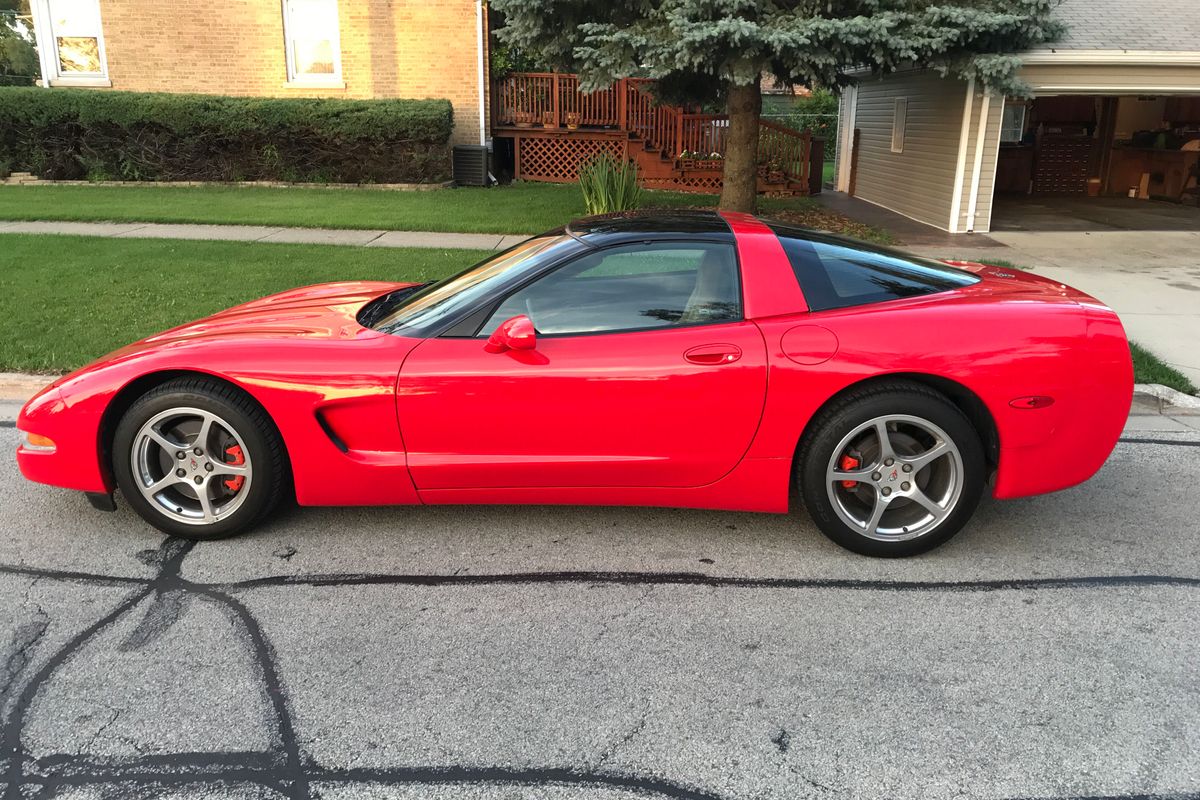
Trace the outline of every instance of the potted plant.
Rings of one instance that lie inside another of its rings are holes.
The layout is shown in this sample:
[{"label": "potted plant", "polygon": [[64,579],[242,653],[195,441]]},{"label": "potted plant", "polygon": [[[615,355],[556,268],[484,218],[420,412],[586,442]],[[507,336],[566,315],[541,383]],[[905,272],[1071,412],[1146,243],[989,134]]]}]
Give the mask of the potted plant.
[{"label": "potted plant", "polygon": [[696,154],[690,151],[685,149],[678,154],[677,161],[681,170],[690,170],[695,169],[696,160]]},{"label": "potted plant", "polygon": [[772,156],[768,161],[768,173],[766,179],[768,183],[777,184],[786,182],[786,175],[784,171],[782,162],[776,157]]},{"label": "potted plant", "polygon": [[581,116],[579,112],[566,112],[566,127],[570,130],[576,130],[580,124]]},{"label": "potted plant", "polygon": [[698,157],[695,163],[695,169],[716,170],[721,169],[723,164],[723,156],[718,152],[712,152],[705,156]]},{"label": "potted plant", "polygon": [[543,127],[548,128],[558,128],[558,121],[556,113],[552,111],[547,111],[543,113],[542,118]]}]

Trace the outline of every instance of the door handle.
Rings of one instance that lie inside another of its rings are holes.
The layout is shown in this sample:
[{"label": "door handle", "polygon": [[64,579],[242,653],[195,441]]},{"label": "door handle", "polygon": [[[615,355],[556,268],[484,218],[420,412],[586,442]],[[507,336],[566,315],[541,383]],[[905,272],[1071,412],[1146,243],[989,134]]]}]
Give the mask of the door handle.
[{"label": "door handle", "polygon": [[700,365],[718,365],[732,363],[738,360],[742,355],[742,350],[734,344],[713,344],[694,347],[683,353],[685,360]]}]

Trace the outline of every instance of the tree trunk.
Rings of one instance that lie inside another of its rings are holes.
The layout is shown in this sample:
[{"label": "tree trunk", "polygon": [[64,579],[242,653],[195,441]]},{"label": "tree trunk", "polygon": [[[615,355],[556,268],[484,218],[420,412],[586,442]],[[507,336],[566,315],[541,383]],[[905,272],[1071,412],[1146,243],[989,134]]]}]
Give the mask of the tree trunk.
[{"label": "tree trunk", "polygon": [[729,86],[727,92],[727,110],[729,124],[723,172],[723,185],[719,206],[721,210],[751,213],[756,212],[757,190],[757,158],[759,131],[759,117],[761,110],[761,92],[759,81],[747,85]]}]

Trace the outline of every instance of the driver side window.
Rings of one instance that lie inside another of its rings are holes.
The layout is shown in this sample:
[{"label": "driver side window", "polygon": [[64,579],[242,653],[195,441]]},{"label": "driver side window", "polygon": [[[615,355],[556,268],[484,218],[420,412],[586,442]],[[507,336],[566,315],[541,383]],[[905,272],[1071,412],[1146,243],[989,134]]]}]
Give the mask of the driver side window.
[{"label": "driver side window", "polygon": [[742,317],[740,284],[735,251],[731,244],[691,242],[665,242],[615,247],[584,255],[504,299],[478,335],[488,337],[502,322],[519,315],[528,315],[540,335],[559,335],[644,330],[736,321]]}]

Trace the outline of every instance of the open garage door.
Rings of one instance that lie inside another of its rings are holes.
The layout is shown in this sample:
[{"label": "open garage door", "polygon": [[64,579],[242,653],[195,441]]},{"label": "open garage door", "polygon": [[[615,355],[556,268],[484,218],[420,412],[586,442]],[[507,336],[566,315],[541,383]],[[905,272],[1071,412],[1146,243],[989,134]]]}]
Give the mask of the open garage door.
[{"label": "open garage door", "polygon": [[1027,65],[1023,73],[1036,95],[1028,100],[1007,99],[1004,110],[992,206],[991,230],[1139,230],[1200,231],[1200,65],[1136,65],[1068,64],[1056,63]]}]

